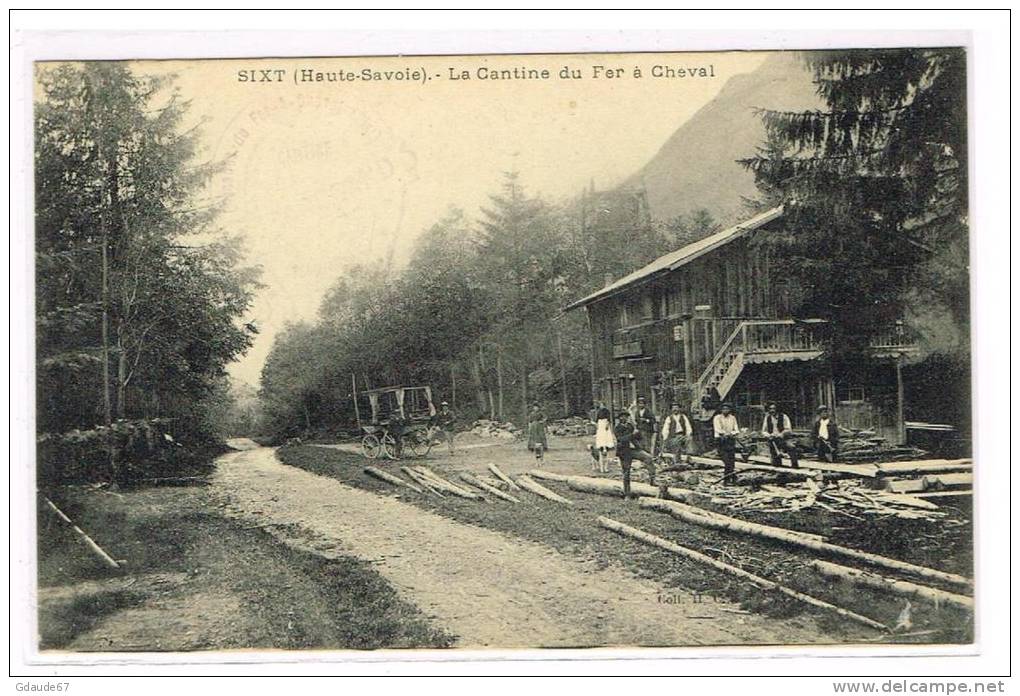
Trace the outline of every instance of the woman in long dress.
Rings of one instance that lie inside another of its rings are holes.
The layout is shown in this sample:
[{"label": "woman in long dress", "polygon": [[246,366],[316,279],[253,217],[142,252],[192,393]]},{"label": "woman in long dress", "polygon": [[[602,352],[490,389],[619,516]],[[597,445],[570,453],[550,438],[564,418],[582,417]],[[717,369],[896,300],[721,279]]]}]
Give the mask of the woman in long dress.
[{"label": "woman in long dress", "polygon": [[537,403],[532,406],[529,416],[528,429],[528,449],[534,453],[537,460],[543,460],[544,452],[548,447],[546,432],[546,416]]},{"label": "woman in long dress", "polygon": [[[598,452],[598,468],[600,473],[607,473],[609,452],[615,450],[616,441],[611,420],[611,414],[604,402],[599,402],[596,414],[596,425],[595,446]],[[593,461],[593,470],[596,462]]]}]

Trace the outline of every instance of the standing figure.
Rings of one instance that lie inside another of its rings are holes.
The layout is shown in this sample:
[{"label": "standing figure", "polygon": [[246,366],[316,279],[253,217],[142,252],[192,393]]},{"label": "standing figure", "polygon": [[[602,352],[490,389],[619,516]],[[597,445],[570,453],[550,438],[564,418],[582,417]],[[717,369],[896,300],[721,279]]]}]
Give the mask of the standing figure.
[{"label": "standing figure", "polygon": [[635,411],[635,425],[642,434],[642,441],[643,445],[648,447],[649,452],[654,458],[655,452],[656,439],[658,434],[657,423],[657,418],[652,409],[647,406],[645,397],[642,396],[637,399],[637,407]]},{"label": "standing figure", "polygon": [[[617,443],[613,431],[611,419],[611,413],[604,402],[599,402],[595,415],[596,423],[595,448],[598,454],[597,466],[600,473],[607,473],[609,453],[616,448]],[[593,469],[597,462],[593,461]]]},{"label": "standing figure", "polygon": [[641,447],[641,433],[630,420],[630,412],[625,410],[618,414],[617,423],[614,429],[617,444],[616,451],[620,462],[623,475],[623,486],[625,498],[630,496],[632,461],[636,459],[644,463],[649,472],[649,481],[653,486],[655,481],[655,467],[652,456]]},{"label": "standing figure", "polygon": [[544,456],[544,452],[548,447],[546,431],[546,416],[540,407],[538,403],[534,403],[529,414],[528,429],[528,450],[533,452],[537,460],[542,460]]},{"label": "standing figure", "polygon": [[673,455],[677,462],[685,455],[688,465],[690,461],[690,440],[693,434],[693,429],[690,421],[686,414],[682,413],[679,403],[673,402],[670,407],[671,411],[662,422],[661,436],[663,452]]},{"label": "standing figure", "polygon": [[430,436],[437,442],[445,440],[448,445],[450,455],[454,456],[454,433],[456,421],[456,417],[450,407],[448,402],[442,401],[440,410],[431,418],[431,431]]},{"label": "standing figure", "polygon": [[713,386],[705,388],[700,401],[701,408],[700,431],[701,446],[706,450],[711,448],[715,440],[713,421],[715,416],[720,408],[721,398],[717,388]]},{"label": "standing figure", "polygon": [[839,429],[835,419],[831,417],[827,406],[823,405],[818,408],[818,416],[813,423],[812,436],[819,459],[835,462],[838,455],[839,441]]},{"label": "standing figure", "polygon": [[724,474],[723,481],[725,485],[732,485],[735,472],[735,457],[739,428],[736,417],[732,413],[732,405],[724,402],[720,407],[720,412],[713,417],[713,433],[715,438],[717,450],[724,465]]},{"label": "standing figure", "polygon": [[767,411],[762,424],[762,433],[768,444],[771,461],[773,466],[780,466],[782,462],[782,453],[789,455],[791,468],[799,468],[799,450],[796,443],[792,441],[793,435],[791,421],[787,415],[779,411],[776,403],[770,402],[767,407]]}]

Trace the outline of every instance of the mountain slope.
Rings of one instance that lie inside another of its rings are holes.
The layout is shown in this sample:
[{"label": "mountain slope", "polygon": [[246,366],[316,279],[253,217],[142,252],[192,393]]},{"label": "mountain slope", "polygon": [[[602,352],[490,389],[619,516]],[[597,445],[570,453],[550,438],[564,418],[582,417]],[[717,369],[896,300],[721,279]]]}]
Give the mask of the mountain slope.
[{"label": "mountain slope", "polygon": [[656,155],[640,170],[622,184],[622,188],[645,187],[652,217],[662,221],[703,208],[709,210],[719,222],[737,222],[744,214],[741,197],[753,197],[756,192],[753,176],[735,161],[753,155],[764,139],[764,127],[753,109],[803,110],[820,108],[821,103],[815,93],[810,74],[796,54],[783,52],[768,57],[756,71],[730,78],[715,99],[703,107],[671,136]]}]

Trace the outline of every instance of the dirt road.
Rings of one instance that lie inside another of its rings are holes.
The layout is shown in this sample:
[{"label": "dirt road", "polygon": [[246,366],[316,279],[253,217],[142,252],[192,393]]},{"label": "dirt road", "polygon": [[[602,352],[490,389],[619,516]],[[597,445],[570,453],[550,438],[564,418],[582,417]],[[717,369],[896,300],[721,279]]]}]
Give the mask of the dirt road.
[{"label": "dirt road", "polygon": [[825,642],[815,626],[798,618],[786,620],[742,613],[732,604],[698,600],[692,595],[669,590],[650,580],[638,578],[622,567],[596,568],[594,563],[572,558],[544,546],[445,518],[396,499],[348,487],[337,481],[280,464],[271,448],[256,448],[229,454],[220,459],[212,492],[221,499],[227,514],[264,527],[286,542],[329,558],[348,554],[369,561],[396,588],[401,597],[417,606],[441,627],[456,635],[458,647],[535,647],[797,643]]}]

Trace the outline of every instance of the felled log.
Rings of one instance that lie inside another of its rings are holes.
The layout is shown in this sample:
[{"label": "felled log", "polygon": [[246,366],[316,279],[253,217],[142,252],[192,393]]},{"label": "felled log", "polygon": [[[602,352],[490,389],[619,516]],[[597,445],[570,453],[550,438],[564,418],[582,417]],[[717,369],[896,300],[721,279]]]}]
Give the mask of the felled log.
[{"label": "felled log", "polygon": [[488,470],[499,479],[509,486],[510,489],[514,491],[518,491],[522,489],[508,476],[501,471],[498,466],[492,463],[488,463]]},{"label": "felled log", "polygon": [[925,490],[940,491],[949,489],[970,488],[973,486],[973,475],[970,473],[947,473],[949,474],[927,475],[922,478]]},{"label": "felled log", "polygon": [[365,473],[373,477],[397,486],[405,487],[420,493],[425,491],[415,484],[409,482],[396,476],[375,467],[369,466],[364,468]]},{"label": "felled log", "polygon": [[907,581],[895,579],[821,560],[813,560],[810,565],[817,572],[827,577],[846,580],[856,587],[863,587],[908,597],[924,599],[939,606],[946,604],[970,610],[974,609],[974,597],[949,592]]},{"label": "felled log", "polygon": [[599,516],[598,521],[600,526],[620,534],[709,566],[726,573],[746,580],[763,589],[776,591],[802,602],[818,608],[833,612],[844,618],[849,619],[878,630],[887,631],[888,627],[879,622],[851,611],[786,587],[772,581],[716,559],[694,550],[674,543],[641,530],[605,517]]},{"label": "felled log", "polygon": [[535,494],[552,501],[573,506],[574,502],[559,495],[538,483],[525,474],[518,477],[517,482],[520,487]]},{"label": "felled log", "polygon": [[520,503],[519,499],[492,486],[469,473],[460,473],[460,478],[467,483],[476,487],[498,498],[515,503]]},{"label": "felled log", "polygon": [[442,498],[445,497],[440,491],[435,488],[428,478],[411,469],[410,467],[403,466],[399,469],[406,475],[426,490]]},{"label": "felled log", "polygon": [[412,467],[430,482],[433,486],[441,491],[455,495],[467,499],[485,501],[484,496],[459,486],[441,477],[437,474],[426,467],[422,466]]},{"label": "felled log", "polygon": [[109,567],[116,570],[122,569],[119,563],[110,556],[87,534],[78,526],[46,496],[42,496],[45,503],[66,523],[71,526],[76,535],[85,543],[87,547]]},{"label": "felled log", "polygon": [[[554,481],[564,483],[570,488],[577,491],[619,497],[623,496],[623,486],[622,481],[604,478],[573,476],[564,476],[539,470],[530,470],[529,475],[534,478]],[[631,492],[636,495],[653,496],[658,495],[659,489],[652,485],[639,482],[631,482]]]},{"label": "felled log", "polygon": [[971,471],[973,467],[972,459],[957,459],[955,460],[924,460],[878,463],[873,465],[878,469],[879,475],[918,475],[964,471]]},{"label": "felled log", "polygon": [[954,585],[972,587],[972,581],[962,576],[933,569],[859,550],[840,546],[828,542],[805,538],[804,535],[779,528],[766,526],[722,515],[706,516],[698,509],[680,503],[653,498],[642,497],[639,501],[640,506],[665,512],[679,519],[703,526],[746,534],[783,542],[836,556],[846,557],[909,574]]}]

